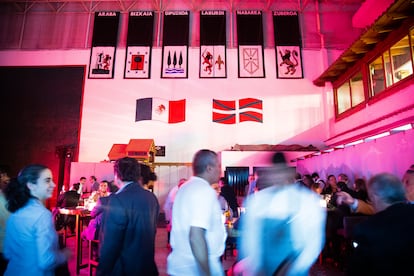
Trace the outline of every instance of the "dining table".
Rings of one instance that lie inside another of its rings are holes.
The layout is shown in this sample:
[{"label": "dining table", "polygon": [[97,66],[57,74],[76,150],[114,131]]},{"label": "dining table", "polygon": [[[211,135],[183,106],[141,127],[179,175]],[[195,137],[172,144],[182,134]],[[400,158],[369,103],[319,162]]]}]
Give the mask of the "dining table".
[{"label": "dining table", "polygon": [[63,215],[75,216],[76,220],[75,227],[75,236],[76,240],[75,242],[76,264],[76,274],[79,275],[80,269],[88,267],[88,263],[82,263],[82,240],[81,235],[84,225],[87,225],[91,217],[90,215],[90,211],[83,206],[79,206],[75,208],[59,208],[59,213]]}]

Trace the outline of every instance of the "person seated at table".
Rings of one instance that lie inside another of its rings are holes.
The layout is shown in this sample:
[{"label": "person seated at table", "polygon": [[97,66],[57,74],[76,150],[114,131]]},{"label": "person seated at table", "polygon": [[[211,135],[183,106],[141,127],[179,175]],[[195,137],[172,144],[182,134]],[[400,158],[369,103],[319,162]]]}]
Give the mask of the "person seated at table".
[{"label": "person seated at table", "polygon": [[[369,200],[366,202],[360,199],[354,198],[351,194],[344,192],[340,192],[338,198],[338,204],[345,204],[349,206],[352,212],[357,213],[369,215],[376,213],[372,204]],[[405,187],[407,200],[411,203],[414,203],[414,164],[412,164],[403,176],[402,181]]]},{"label": "person seated at table", "polygon": [[414,206],[408,203],[403,183],[395,176],[391,174],[384,173],[375,176],[370,179],[367,186],[369,196],[377,213],[371,216],[364,221],[355,226],[353,232],[353,240],[356,247],[354,248],[349,267],[349,275],[409,275],[412,268],[412,261],[414,258],[414,237],[413,233],[414,229]]},{"label": "person seated at table", "polygon": [[[233,213],[226,199],[220,194],[221,190],[219,183],[214,183],[210,186],[216,191],[218,200],[220,204],[220,208],[221,208],[223,214],[228,216],[226,219],[232,218],[233,217]],[[228,214],[226,213],[229,212]]]},{"label": "person seated at table", "polygon": [[166,200],[163,207],[165,214],[165,218],[167,233],[167,248],[171,249],[170,242],[170,237],[172,225],[172,209],[176,194],[178,190],[187,180],[186,178],[181,178],[178,184],[171,188],[169,192],[168,193]]},{"label": "person seated at table", "polygon": [[322,188],[319,183],[315,182],[314,182],[311,187],[311,190],[316,193],[319,194],[321,194],[322,190]]},{"label": "person seated at table", "polygon": [[88,198],[86,203],[85,204],[85,208],[86,206],[88,210],[92,210],[100,197],[105,197],[110,195],[109,188],[108,189],[109,184],[108,181],[104,180],[99,183],[99,187],[97,191],[93,191],[89,198]]},{"label": "person seated at table", "polygon": [[307,174],[303,175],[303,181],[306,187],[310,189],[311,189],[314,183],[315,183],[311,175],[310,174]]},{"label": "person seated at table", "polygon": [[91,219],[87,227],[82,233],[81,235],[82,239],[87,240],[99,240],[100,238],[100,231],[104,214],[107,204],[109,200],[109,192],[108,195],[99,197],[96,203],[96,204],[91,211],[90,215]]},{"label": "person seated at table", "polygon": [[357,178],[354,183],[353,186],[353,197],[362,200],[366,202],[369,201],[366,184],[365,180],[361,178]]},{"label": "person seated at table", "polygon": [[60,195],[57,202],[57,207],[64,208],[72,208],[77,207],[79,203],[80,195],[77,191],[78,191],[80,184],[78,183],[74,183],[69,191],[67,191]]},{"label": "person seated at table", "polygon": [[220,191],[220,195],[225,198],[232,212],[232,217],[238,217],[239,215],[238,210],[239,206],[238,204],[237,197],[233,189],[227,182],[225,177],[221,177],[219,181]]},{"label": "person seated at table", "polygon": [[[70,190],[60,195],[57,202],[57,208],[75,208],[79,205],[80,195],[78,192],[80,184],[76,183],[72,185]],[[68,227],[72,235],[75,233],[76,220],[75,216],[69,215],[63,215],[59,213],[58,209],[53,210],[53,214],[55,217],[55,222],[56,230],[58,231],[64,227]]]}]

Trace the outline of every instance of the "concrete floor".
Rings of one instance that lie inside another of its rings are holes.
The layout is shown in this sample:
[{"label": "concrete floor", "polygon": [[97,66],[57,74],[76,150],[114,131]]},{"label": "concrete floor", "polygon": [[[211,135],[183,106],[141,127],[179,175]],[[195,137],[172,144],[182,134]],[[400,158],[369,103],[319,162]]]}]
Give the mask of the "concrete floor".
[{"label": "concrete floor", "polygon": [[[167,241],[167,232],[165,228],[161,227],[157,230],[155,249],[156,253],[155,260],[157,264],[160,276],[167,276],[166,269],[166,260],[170,250],[166,247]],[[334,265],[329,263],[325,263],[322,265],[316,263],[311,270],[310,276],[344,276],[345,274],[337,269]],[[237,258],[230,253],[228,253],[226,259],[227,260],[223,260],[223,266],[225,270],[229,269],[236,259]],[[72,275],[76,275],[76,260],[75,255],[69,263],[69,269]],[[86,242],[83,245],[83,262],[87,262],[88,254],[88,246]],[[75,237],[67,239],[67,246],[74,250],[75,244]],[[84,268],[80,270],[79,275],[84,276],[89,275],[89,268]]]}]

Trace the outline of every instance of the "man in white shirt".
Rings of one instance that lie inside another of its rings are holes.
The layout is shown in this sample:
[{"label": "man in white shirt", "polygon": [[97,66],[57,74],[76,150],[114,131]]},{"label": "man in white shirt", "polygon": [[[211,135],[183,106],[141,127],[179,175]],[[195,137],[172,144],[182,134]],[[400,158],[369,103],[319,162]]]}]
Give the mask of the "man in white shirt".
[{"label": "man in white shirt", "polygon": [[172,250],[167,260],[167,271],[168,275],[215,275],[222,276],[224,273],[220,258],[224,251],[226,237],[226,233],[224,225],[222,221],[222,215],[216,193],[210,185],[217,182],[220,176],[220,164],[216,153],[209,150],[200,150],[195,155],[193,161],[193,175],[178,191],[174,201],[172,219],[171,244]]},{"label": "man in white shirt", "polygon": [[302,185],[297,183],[293,184],[294,174],[294,169],[287,166],[286,161],[282,153],[276,153],[273,158],[271,167],[260,169],[257,182],[259,190],[255,195],[247,200],[245,216],[241,218],[242,234],[240,241],[240,253],[241,261],[233,268],[237,275],[296,275],[309,275],[309,270],[322,250],[325,238],[326,211],[320,205],[318,195]]},{"label": "man in white shirt", "polygon": [[170,236],[172,220],[172,209],[176,194],[178,190],[187,180],[186,178],[181,178],[179,181],[178,185],[177,185],[172,188],[171,189],[168,194],[165,202],[164,205],[165,218],[167,226],[167,247],[170,248]]}]

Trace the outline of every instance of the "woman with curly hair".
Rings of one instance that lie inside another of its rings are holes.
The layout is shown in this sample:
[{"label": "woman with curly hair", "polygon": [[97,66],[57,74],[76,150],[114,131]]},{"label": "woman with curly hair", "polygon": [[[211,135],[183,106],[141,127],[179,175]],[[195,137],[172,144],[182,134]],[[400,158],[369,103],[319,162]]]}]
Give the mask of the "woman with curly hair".
[{"label": "woman with curly hair", "polygon": [[59,250],[58,245],[58,237],[53,222],[51,213],[44,205],[44,201],[52,196],[55,186],[56,186],[52,179],[52,174],[50,169],[43,165],[30,165],[23,168],[18,175],[17,179],[13,179],[6,188],[7,208],[12,213],[7,221],[6,232],[6,236],[4,244],[4,252],[5,258],[9,260],[8,266],[4,275],[37,275],[42,276],[55,275],[55,269],[59,266],[65,264],[72,254],[68,249]]}]

